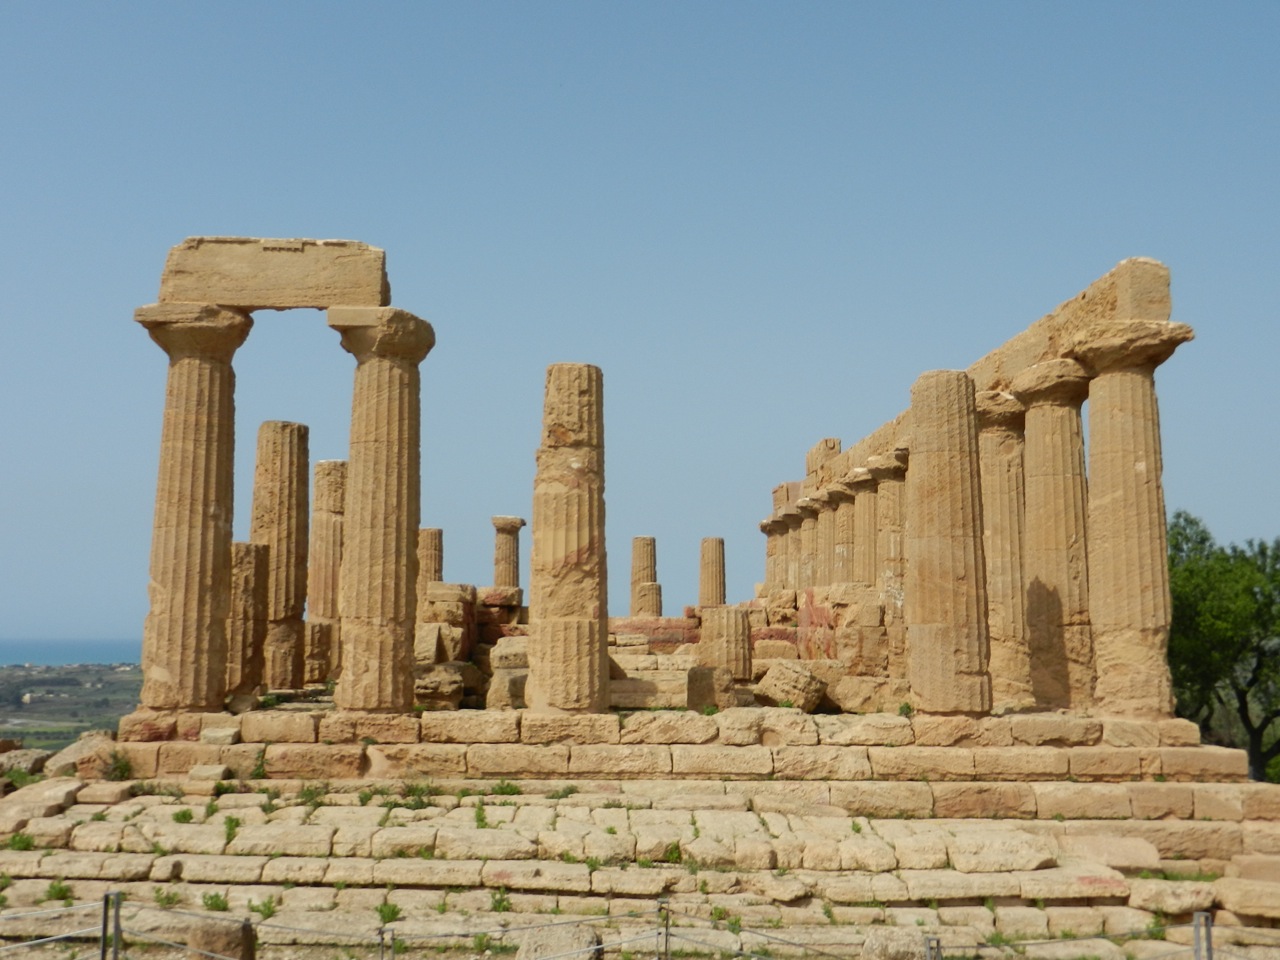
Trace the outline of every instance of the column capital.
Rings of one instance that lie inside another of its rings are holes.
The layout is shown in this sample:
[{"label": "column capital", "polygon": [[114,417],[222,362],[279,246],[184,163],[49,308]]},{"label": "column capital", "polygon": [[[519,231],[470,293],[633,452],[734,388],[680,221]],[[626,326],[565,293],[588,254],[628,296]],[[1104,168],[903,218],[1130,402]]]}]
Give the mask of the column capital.
[{"label": "column capital", "polygon": [[797,529],[802,525],[803,518],[799,509],[795,503],[791,503],[782,508],[778,513],[778,519],[790,529]]},{"label": "column capital", "polygon": [[976,392],[975,399],[979,429],[1011,429],[1018,430],[1023,427],[1026,406],[1008,391],[989,390]]},{"label": "column capital", "polygon": [[821,504],[812,497],[805,496],[796,501],[794,505],[795,509],[800,513],[802,520],[816,518],[821,509]]},{"label": "column capital", "polygon": [[866,467],[870,476],[878,482],[889,480],[902,480],[906,473],[909,459],[907,448],[898,448],[888,454],[870,456],[866,462]]},{"label": "column capital", "polygon": [[1082,365],[1074,360],[1064,358],[1047,361],[1028,367],[1014,377],[1009,392],[1028,407],[1048,404],[1066,406],[1077,406],[1087,398],[1089,377]]},{"label": "column capital", "polygon": [[253,322],[248,313],[212,304],[194,303],[158,303],[140,307],[135,310],[134,319],[146,328],[151,338],[174,360],[191,357],[228,362],[247,337]]},{"label": "column capital", "polygon": [[1101,336],[1089,336],[1087,331],[1077,334],[1069,348],[1069,353],[1078,360],[1094,375],[1116,369],[1152,369],[1167,360],[1178,346],[1193,339],[1194,333],[1191,327],[1185,324],[1158,320],[1133,320],[1109,329]]},{"label": "column capital", "polygon": [[327,324],[340,333],[343,348],[354,355],[359,363],[375,358],[403,361],[416,365],[423,360],[435,344],[435,332],[429,323],[404,310],[392,307],[369,307],[335,306],[327,310]]},{"label": "column capital", "polygon": [[772,516],[759,522],[759,528],[761,532],[769,536],[775,535],[784,532],[787,527],[786,521],[776,516]]},{"label": "column capital", "polygon": [[522,517],[501,515],[490,517],[496,532],[511,533],[516,533],[526,525],[526,520]]}]

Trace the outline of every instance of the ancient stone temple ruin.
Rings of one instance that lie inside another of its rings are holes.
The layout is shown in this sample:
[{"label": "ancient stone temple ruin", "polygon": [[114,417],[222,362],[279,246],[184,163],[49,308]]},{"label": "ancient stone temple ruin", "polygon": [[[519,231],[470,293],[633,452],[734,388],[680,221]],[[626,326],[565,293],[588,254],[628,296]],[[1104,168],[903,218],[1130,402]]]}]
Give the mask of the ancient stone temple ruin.
[{"label": "ancient stone temple ruin", "polygon": [[[697,607],[665,615],[654,538],[631,540],[630,596],[609,606],[605,528],[605,375],[597,366],[563,363],[547,369],[530,517],[493,516],[493,533],[421,526],[419,368],[435,343],[431,325],[391,303],[382,250],[347,241],[191,238],[170,251],[157,302],[135,316],[168,357],[140,707],[121,721],[117,741],[80,757],[77,773],[92,780],[111,769],[244,809],[254,789],[272,790],[260,823],[199,834],[105,823],[58,827],[69,803],[114,819],[129,801],[117,784],[67,782],[52,807],[0,805],[0,829],[41,829],[70,850],[138,860],[92,864],[97,881],[276,884],[285,906],[395,885],[427,896],[440,915],[462,901],[481,913],[517,898],[524,913],[631,915],[663,896],[708,922],[755,918],[829,951],[870,944],[884,927],[930,932],[955,944],[1065,932],[1118,934],[1202,910],[1250,931],[1280,919],[1280,787],[1248,783],[1244,753],[1201,744],[1196,725],[1175,718],[1166,651],[1170,617],[1155,371],[1193,332],[1171,318],[1168,269],[1153,260],[1129,259],[966,369],[921,372],[906,410],[856,443],[819,439],[797,479],[776,485],[763,531],[763,578],[752,597],[726,597],[724,539],[702,540]],[[349,459],[309,463],[306,426],[270,421],[258,429],[250,542],[232,543],[235,356],[261,310],[319,307],[355,362]],[[446,536],[494,536],[492,585],[445,581]],[[71,876],[81,854],[0,863],[13,876]],[[529,526],[528,595],[521,588],[521,530]],[[741,929],[718,947],[746,950]]]}]

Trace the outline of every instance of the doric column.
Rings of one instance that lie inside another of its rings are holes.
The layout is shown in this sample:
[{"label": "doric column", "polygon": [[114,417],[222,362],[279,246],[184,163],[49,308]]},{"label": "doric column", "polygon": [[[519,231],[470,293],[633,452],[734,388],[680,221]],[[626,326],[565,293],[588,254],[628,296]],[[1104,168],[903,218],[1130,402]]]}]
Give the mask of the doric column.
[{"label": "doric column", "polygon": [[817,538],[817,519],[819,508],[817,501],[807,496],[796,500],[795,507],[799,513],[801,520],[798,538],[799,544],[799,560],[798,577],[796,587],[800,590],[810,589],[816,585],[814,581]]},{"label": "doric column", "polygon": [[747,610],[738,607],[719,606],[701,608],[701,629],[696,651],[699,663],[705,666],[725,668],[735,681],[748,681],[752,680],[752,656],[750,626]]},{"label": "doric column", "polygon": [[356,358],[344,521],[344,545],[340,579],[342,671],[335,694],[335,705],[345,710],[409,713],[413,704],[414,630],[416,613],[417,535],[420,512],[420,363],[435,344],[434,331],[426,321],[397,308],[332,307],[328,312],[328,324],[341,333],[343,347]]},{"label": "doric column", "polygon": [[263,685],[264,662],[263,647],[267,626],[268,546],[245,542],[232,542],[230,612],[227,622],[226,692],[229,698],[253,696]]},{"label": "doric column", "polygon": [[852,582],[876,584],[878,545],[878,484],[866,468],[856,468],[846,479],[846,483],[854,493],[852,570]]},{"label": "doric column", "polygon": [[789,503],[779,512],[779,518],[785,526],[785,564],[786,580],[785,585],[788,590],[800,589],[801,553],[802,549],[801,532],[803,517],[794,503]]},{"label": "doric column", "polygon": [[1087,542],[1086,537],[1086,485],[1081,407],[1088,391],[1088,379],[1081,365],[1072,360],[1060,359],[1032,365],[1014,378],[1010,391],[1026,406],[1024,460],[1026,526],[1024,548],[1024,575],[1033,690],[1038,704],[1044,707],[1082,709],[1093,705],[1095,670],[1089,615]]},{"label": "doric column", "polygon": [[785,539],[786,525],[774,515],[760,522],[759,527],[766,537],[764,588],[764,593],[769,594],[783,587],[786,579],[785,566]]},{"label": "doric column", "polygon": [[534,485],[530,595],[529,675],[525,691],[529,709],[539,712],[603,712],[609,709],[607,641],[607,581],[605,539],[603,381],[599,368],[583,364],[553,364],[547,370],[542,437]]},{"label": "doric column", "polygon": [[321,683],[336,675],[340,668],[339,591],[347,462],[340,459],[316,462],[314,469],[312,515],[309,542],[307,590],[307,628],[304,655],[304,682]]},{"label": "doric column", "polygon": [[827,491],[818,491],[811,497],[818,504],[818,513],[816,526],[814,575],[815,585],[828,586],[833,582],[832,575],[834,566],[836,503]]},{"label": "doric column", "polygon": [[906,479],[908,523],[907,528],[906,620],[909,651],[908,676],[915,706],[924,711],[946,713],[985,713],[991,708],[988,656],[987,617],[976,415],[973,382],[964,371],[931,371],[920,376],[911,389],[912,463]]},{"label": "doric column", "polygon": [[269,689],[288,690],[300,688],[303,684],[304,638],[303,614],[307,596],[309,431],[303,424],[267,420],[259,427],[251,514],[250,541],[268,546],[267,610],[267,633],[264,646],[265,682]]},{"label": "doric column", "polygon": [[417,552],[419,563],[419,582],[443,582],[443,531],[439,528],[421,528],[418,533]]},{"label": "doric column", "polygon": [[699,607],[724,605],[726,596],[724,555],[724,538],[702,538],[700,550],[699,579]]},{"label": "doric column", "polygon": [[520,582],[519,569],[519,530],[527,524],[523,518],[511,516],[495,516],[491,518],[495,532],[494,586],[503,587],[519,587]]},{"label": "doric column", "polygon": [[1107,714],[1146,718],[1171,717],[1174,705],[1167,656],[1170,611],[1165,512],[1162,484],[1162,457],[1154,369],[1194,335],[1187,325],[1152,320],[1131,322],[1076,345],[1073,351],[1094,375],[1089,388],[1089,606],[1097,671],[1095,696],[1099,710]]},{"label": "doric column", "polygon": [[993,706],[996,710],[1022,709],[1034,705],[1025,609],[1025,587],[1023,579],[1023,551],[1025,526],[1023,460],[1023,405],[1009,392],[985,391],[976,394],[979,429],[979,448],[984,525],[983,541],[987,575],[988,619]]},{"label": "doric column", "polygon": [[656,540],[652,537],[634,537],[632,543],[630,617],[662,617],[662,602],[661,587],[656,578]]},{"label": "doric column", "polygon": [[826,491],[833,508],[831,582],[845,584],[854,582],[855,498],[855,489],[842,479],[832,484]]},{"label": "doric column", "polygon": [[904,618],[904,585],[906,565],[905,521],[905,480],[907,473],[907,452],[904,448],[885,455],[875,455],[868,458],[867,469],[877,485],[877,549],[878,565],[875,583],[884,607],[885,624],[889,646],[888,674],[892,679],[905,680],[907,673],[907,648]]},{"label": "doric column", "polygon": [[165,303],[138,308],[134,317],[169,356],[150,567],[150,609],[144,625],[142,649],[143,684],[140,698],[143,708],[175,710],[221,710],[224,701],[226,674],[226,621],[229,614],[234,441],[234,374],[230,361],[253,325],[248,313],[207,304]]}]

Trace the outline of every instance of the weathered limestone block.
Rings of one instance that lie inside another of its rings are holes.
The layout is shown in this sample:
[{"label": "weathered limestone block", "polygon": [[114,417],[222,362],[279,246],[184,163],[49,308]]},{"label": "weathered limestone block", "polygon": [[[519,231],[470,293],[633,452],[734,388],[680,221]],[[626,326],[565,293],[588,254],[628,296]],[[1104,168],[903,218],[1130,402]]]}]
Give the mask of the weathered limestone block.
[{"label": "weathered limestone block", "polygon": [[827,683],[819,678],[799,661],[781,661],[771,666],[756,688],[756,698],[767,705],[791,705],[809,714],[816,709],[827,689]]},{"label": "weathered limestone block", "polygon": [[1036,870],[1056,866],[1054,844],[1048,839],[1013,830],[961,829],[947,840],[947,848],[952,866],[961,873],[980,873]]},{"label": "weathered limestone block", "polygon": [[601,955],[599,947],[601,940],[599,931],[583,924],[553,926],[526,930],[520,936],[516,960],[539,960],[569,956],[582,958],[586,960],[598,960]]},{"label": "weathered limestone block", "polygon": [[530,710],[542,712],[602,712],[609,699],[607,640],[601,620],[593,619],[547,619],[531,623],[528,649],[530,666],[524,695]]},{"label": "weathered limestone block", "polygon": [[861,745],[890,746],[910,744],[914,739],[911,721],[903,716],[879,713],[878,714],[829,716],[821,715],[814,717],[821,743],[833,745]]},{"label": "weathered limestone block", "polygon": [[1172,716],[1173,698],[1167,655],[1170,608],[1159,422],[1153,370],[1193,335],[1189,326],[1168,322],[1168,273],[1162,272],[1162,307],[1158,319],[1122,318],[1126,322],[1078,336],[1072,351],[1094,375],[1090,385],[1089,514],[1090,618],[1092,622],[1100,707],[1109,713],[1151,718]]},{"label": "weathered limestone block", "polygon": [[714,538],[704,538],[701,542],[699,572],[699,606],[721,606],[725,604],[725,595],[724,539]]},{"label": "weathered limestone block", "polygon": [[226,690],[229,697],[249,696],[255,693],[264,681],[264,646],[267,623],[267,608],[268,546],[237,541],[232,545],[230,611],[226,626],[227,644]]},{"label": "weathered limestone block", "polygon": [[344,518],[344,547],[340,581],[342,669],[334,700],[340,709],[408,713],[413,703],[413,633],[416,609],[417,537],[420,508],[420,365],[434,344],[434,332],[428,323],[400,309],[343,307],[329,309],[328,324],[341,333],[343,347],[357,358]]},{"label": "weathered limestone block", "polygon": [[625,717],[620,733],[620,742],[627,743],[665,744],[680,743],[707,743],[717,738],[719,729],[715,718],[694,713],[676,712],[640,712]]},{"label": "weathered limestone block", "polygon": [[935,782],[929,784],[933,795],[933,815],[942,818],[983,819],[994,817],[1028,819],[1035,819],[1037,811],[1034,790],[1026,783],[956,782]]},{"label": "weathered limestone block", "polygon": [[169,356],[150,567],[149,610],[143,629],[141,706],[157,710],[222,709],[226,680],[226,621],[229,613],[234,451],[234,377],[230,358],[247,337],[253,322],[245,312],[202,303],[161,304],[138,308],[134,317]]},{"label": "weathered limestone block", "polygon": [[935,371],[922,375],[912,387],[912,468],[907,474],[907,548],[906,617],[909,654],[909,678],[915,707],[930,712],[986,713],[991,706],[988,654],[986,572],[982,538],[983,518],[979,481],[977,421],[972,380],[962,371]]},{"label": "weathered limestone block", "polygon": [[703,607],[701,613],[701,634],[696,650],[699,662],[705,666],[726,668],[735,680],[744,681],[752,679],[752,658],[751,635],[748,613],[743,608],[721,606]]},{"label": "weathered limestone block", "polygon": [[1032,684],[1039,705],[1050,708],[1087,708],[1093,703],[1094,661],[1089,615],[1086,509],[1087,501],[1081,407],[1090,387],[1084,368],[1073,360],[1060,359],[1037,364],[1023,371],[1012,381],[1011,392],[1026,406],[1024,455],[1026,536],[1024,547],[1024,579],[1026,583],[1026,609],[1032,665]]},{"label": "weathered limestone block", "polygon": [[264,681],[269,689],[283,690],[300,688],[303,682],[304,644],[303,612],[307,596],[309,430],[304,424],[268,420],[259,427],[249,541],[267,546],[267,630],[264,645]]},{"label": "weathered limestone block", "polygon": [[417,667],[414,677],[414,693],[415,703],[429,711],[442,710],[456,710],[466,706],[479,706],[485,680],[473,663],[461,661],[446,661]]},{"label": "weathered limestone block", "polygon": [[518,743],[521,714],[514,712],[468,712],[462,713],[429,713],[422,715],[420,723],[420,737],[423,742],[450,743]]},{"label": "weathered limestone block", "polygon": [[1280,918],[1280,883],[1275,883],[1224,877],[1212,882],[1217,904],[1235,914],[1252,917]]},{"label": "weathered limestone block", "polygon": [[187,930],[188,960],[199,960],[211,956],[223,957],[229,960],[253,960],[256,956],[256,936],[252,925],[248,920],[215,918],[201,919],[190,924]]},{"label": "weathered limestone block", "polygon": [[414,636],[414,658],[419,668],[425,668],[433,663],[471,660],[475,652],[477,628],[477,590],[471,585],[428,581],[419,575]]},{"label": "weathered limestone block", "polygon": [[307,307],[325,309],[335,305],[381,307],[391,303],[383,250],[353,241],[224,237],[190,237],[170,250],[160,284],[160,302],[212,302],[245,311]]},{"label": "weathered limestone block", "polygon": [[342,553],[347,463],[340,460],[317,461],[313,471],[313,499],[308,558],[306,607],[308,628],[304,648],[304,680],[308,683],[321,683],[340,670],[340,644],[339,583]]}]

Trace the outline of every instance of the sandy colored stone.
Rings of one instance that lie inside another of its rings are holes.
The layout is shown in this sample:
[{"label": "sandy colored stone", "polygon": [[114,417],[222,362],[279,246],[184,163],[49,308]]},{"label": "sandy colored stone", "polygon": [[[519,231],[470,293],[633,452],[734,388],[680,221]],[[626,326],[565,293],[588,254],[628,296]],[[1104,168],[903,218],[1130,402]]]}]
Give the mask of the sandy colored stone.
[{"label": "sandy colored stone", "polygon": [[620,733],[620,743],[670,744],[675,743],[700,744],[715,740],[720,732],[715,718],[694,713],[657,711],[659,712],[640,712],[624,717]]},{"label": "sandy colored stone", "polygon": [[726,602],[725,585],[724,538],[702,538],[700,550],[699,579],[699,607],[723,606]]},{"label": "sandy colored stone", "polygon": [[1213,883],[1204,882],[1131,879],[1129,905],[1136,908],[1171,916],[1185,915],[1198,911],[1209,910],[1214,904],[1215,896]]},{"label": "sandy colored stone", "polygon": [[1037,783],[1033,786],[1036,796],[1039,819],[1128,819],[1132,814],[1128,791],[1123,784],[1081,784],[1067,783]]},{"label": "sandy colored stone", "polygon": [[356,358],[344,518],[344,540],[340,584],[342,672],[334,695],[338,708],[376,712],[409,713],[413,702],[413,633],[416,614],[417,542],[420,508],[420,376],[418,366],[436,342],[434,332],[427,322],[396,308],[343,307],[328,310],[328,325],[340,333],[343,347]]},{"label": "sandy colored stone", "polygon": [[589,715],[544,715],[528,712],[522,716],[520,727],[520,740],[525,743],[553,743],[564,742],[580,744],[610,743],[615,744],[619,742],[620,721],[617,715],[611,714]]},{"label": "sandy colored stone", "polygon": [[634,617],[662,617],[661,586],[657,581],[656,562],[656,540],[652,537],[635,537],[632,541],[631,586],[631,596],[630,615]]},{"label": "sandy colored stone", "polygon": [[767,776],[773,772],[773,757],[769,748],[754,746],[690,745],[672,744],[672,772],[678,776],[685,775],[696,777],[743,777],[750,778]]},{"label": "sandy colored stone", "polygon": [[923,747],[906,746],[899,747],[872,747],[867,750],[876,779],[915,780],[973,780],[975,775],[974,751],[966,748]]},{"label": "sandy colored stone", "polygon": [[1098,720],[1054,714],[1038,714],[1016,715],[1010,718],[1011,731],[1014,742],[1034,746],[1049,745],[1078,746],[1091,745],[1099,742],[1102,735],[1102,723]]},{"label": "sandy colored stone", "polygon": [[226,689],[229,696],[253,695],[263,683],[265,665],[264,654],[267,626],[268,546],[261,544],[235,541],[232,545],[230,584],[230,614],[226,623],[227,653]]},{"label": "sandy colored stone", "polygon": [[224,625],[229,614],[234,427],[234,377],[230,358],[247,337],[253,322],[245,312],[207,304],[155,304],[137,309],[135,317],[169,356],[150,568],[150,609],[143,627],[141,705],[156,709],[220,709],[225,695],[227,645]]},{"label": "sandy colored stone", "polygon": [[519,741],[521,714],[513,711],[487,711],[465,711],[457,713],[424,713],[420,720],[420,738],[422,742],[451,743],[514,743]]},{"label": "sandy colored stone", "polygon": [[1201,740],[1199,727],[1193,721],[1179,718],[1158,721],[1157,726],[1160,732],[1160,744],[1167,747],[1172,746],[1195,746],[1200,744]]},{"label": "sandy colored stone", "polygon": [[1054,845],[1048,839],[1013,830],[973,829],[959,829],[946,843],[952,866],[961,873],[1006,873],[1010,871],[1038,870],[1056,865]]},{"label": "sandy colored stone", "polygon": [[913,743],[914,737],[911,721],[906,717],[889,714],[878,713],[859,716],[845,715],[834,716],[818,715],[814,717],[821,743],[836,745],[895,746]]},{"label": "sandy colored stone", "polygon": [[756,686],[756,698],[770,706],[790,705],[808,713],[816,709],[828,685],[799,661],[780,661],[771,667]]},{"label": "sandy colored stone", "polygon": [[751,632],[747,610],[738,607],[716,606],[703,606],[701,610],[701,631],[696,650],[699,662],[704,666],[727,669],[735,681],[746,681],[752,679],[752,657]]},{"label": "sandy colored stone", "polygon": [[561,619],[540,620],[530,625],[528,646],[529,668],[524,698],[532,712],[601,712],[608,703],[609,691],[607,641],[601,619]]},{"label": "sandy colored stone", "polygon": [[527,524],[523,518],[511,516],[495,516],[491,518],[495,529],[494,586],[519,587],[520,583],[519,562],[519,530]]},{"label": "sandy colored stone", "polygon": [[1126,787],[1130,796],[1133,817],[1144,820],[1171,818],[1192,819],[1194,807],[1194,799],[1193,788],[1189,785],[1170,783],[1131,783]]},{"label": "sandy colored stone", "polygon": [[1030,785],[1022,783],[978,782],[938,782],[929,784],[933,794],[933,815],[942,818],[1035,818],[1037,811],[1035,795]]},{"label": "sandy colored stone", "polygon": [[317,741],[318,714],[270,710],[261,710],[244,714],[241,719],[241,734],[243,741],[250,743],[313,743]]},{"label": "sandy colored stone", "polygon": [[189,924],[186,937],[189,960],[201,960],[209,955],[235,960],[254,960],[256,953],[256,938],[252,924],[247,920],[224,918],[200,918]]},{"label": "sandy colored stone", "polygon": [[233,237],[191,237],[170,249],[160,285],[160,302],[215,302],[245,311],[309,307],[324,309],[337,304],[375,307],[390,304],[390,290],[385,271],[385,251],[352,240],[268,239]]},{"label": "sandy colored stone", "polygon": [[870,779],[873,773],[864,748],[841,746],[772,746],[774,777],[783,780],[855,780]]},{"label": "sandy colored stone", "polygon": [[332,745],[289,743],[272,743],[265,747],[265,764],[268,777],[275,779],[289,778],[306,780],[351,779],[361,776],[364,758],[362,745]]},{"label": "sandy colored stone", "polygon": [[473,776],[525,776],[562,775],[568,773],[569,747],[560,745],[496,744],[479,743],[467,746],[468,773]]},{"label": "sandy colored stone", "polygon": [[1071,770],[1068,751],[1060,748],[1050,747],[1019,747],[979,748],[973,751],[976,777],[980,779],[997,780],[1044,780],[1065,779]]},{"label": "sandy colored stone", "polygon": [[539,929],[527,930],[520,935],[516,960],[543,960],[547,958],[559,958],[567,956],[580,957],[586,960],[598,960],[601,937],[599,930],[585,925],[560,925]]},{"label": "sandy colored stone", "polygon": [[270,690],[300,689],[303,683],[304,638],[303,613],[307,595],[309,472],[309,430],[304,424],[268,421],[261,424],[258,434],[249,541],[267,546],[267,624],[263,650],[265,683]]},{"label": "sandy colored stone", "polygon": [[419,583],[430,583],[443,581],[443,531],[438,528],[423,528],[419,530],[417,552],[419,560]]},{"label": "sandy colored stone", "polygon": [[912,465],[906,477],[907,553],[911,559],[906,571],[905,600],[911,694],[916,709],[939,712],[984,713],[992,706],[988,671],[987,599],[976,414],[973,381],[961,371],[934,371],[920,376],[912,387]]},{"label": "sandy colored stone", "polygon": [[1226,782],[1243,781],[1248,778],[1248,755],[1242,750],[1205,745],[1196,747],[1162,748],[1158,751],[1162,775],[1173,781]]},{"label": "sandy colored stone", "polygon": [[1214,881],[1212,885],[1217,902],[1224,908],[1233,913],[1253,917],[1280,918],[1280,883],[1271,883],[1263,881],[1224,877]]},{"label": "sandy colored stone", "polygon": [[626,744],[621,745],[605,744],[575,744],[570,750],[569,773],[594,777],[660,777],[670,775],[672,768],[670,747],[664,744],[660,745]]},{"label": "sandy colored stone", "polygon": [[933,809],[933,795],[927,782],[863,782],[859,783],[832,783],[830,790],[831,804],[847,809],[850,814],[872,817],[896,817],[901,816],[918,818],[931,816]]},{"label": "sandy colored stone", "polygon": [[347,462],[342,460],[321,460],[314,465],[312,516],[308,542],[306,611],[308,628],[304,648],[304,680],[309,683],[323,682],[340,670],[341,662],[339,597],[346,487]]}]

